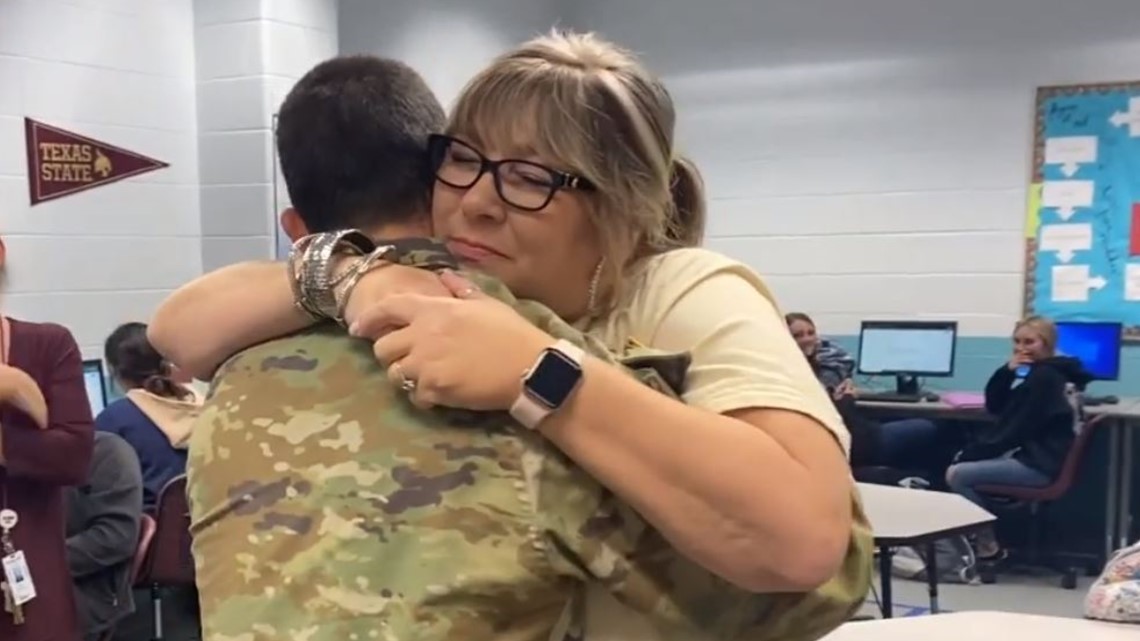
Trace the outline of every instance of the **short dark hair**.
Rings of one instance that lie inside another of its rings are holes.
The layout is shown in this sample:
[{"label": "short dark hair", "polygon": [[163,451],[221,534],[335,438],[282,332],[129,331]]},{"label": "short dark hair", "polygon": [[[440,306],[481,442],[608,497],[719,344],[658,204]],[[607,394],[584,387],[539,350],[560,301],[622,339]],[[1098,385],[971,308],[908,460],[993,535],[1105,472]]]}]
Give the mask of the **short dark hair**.
[{"label": "short dark hair", "polygon": [[403,62],[364,55],[336,57],[319,64],[300,79],[282,103],[277,120],[276,141],[282,172],[292,204],[311,232],[372,227],[383,223],[402,222],[427,212],[432,175],[428,169],[428,135],[442,131],[445,123],[444,109],[421,76]]}]

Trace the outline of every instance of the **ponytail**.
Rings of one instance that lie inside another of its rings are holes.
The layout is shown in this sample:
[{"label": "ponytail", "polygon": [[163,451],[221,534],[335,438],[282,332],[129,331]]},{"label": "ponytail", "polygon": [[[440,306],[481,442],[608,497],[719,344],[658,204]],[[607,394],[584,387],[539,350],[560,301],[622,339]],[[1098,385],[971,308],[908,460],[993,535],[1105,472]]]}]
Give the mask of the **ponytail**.
[{"label": "ponytail", "polygon": [[179,400],[183,400],[191,395],[187,389],[177,383],[168,374],[155,374],[146,378],[142,383],[141,387],[146,391],[159,397]]},{"label": "ponytail", "polygon": [[131,388],[141,388],[150,393],[163,398],[182,400],[193,396],[189,390],[174,381],[171,375],[171,366],[150,343],[146,335],[147,326],[142,323],[132,322],[119,326],[108,337],[105,343],[104,358],[115,376]]},{"label": "ponytail", "polygon": [[699,246],[703,243],[707,216],[704,182],[698,169],[691,160],[678,156],[673,161],[670,187],[672,202],[671,213],[666,232],[667,238],[675,248]]}]

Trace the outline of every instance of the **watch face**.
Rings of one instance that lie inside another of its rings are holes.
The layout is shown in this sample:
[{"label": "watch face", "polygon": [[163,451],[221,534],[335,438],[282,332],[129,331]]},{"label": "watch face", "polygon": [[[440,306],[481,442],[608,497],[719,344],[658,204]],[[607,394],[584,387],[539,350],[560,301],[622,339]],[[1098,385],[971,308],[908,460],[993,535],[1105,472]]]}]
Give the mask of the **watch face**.
[{"label": "watch face", "polygon": [[552,409],[559,407],[574,388],[581,377],[581,369],[577,364],[556,350],[549,350],[534,369],[526,381],[526,389],[534,399]]}]

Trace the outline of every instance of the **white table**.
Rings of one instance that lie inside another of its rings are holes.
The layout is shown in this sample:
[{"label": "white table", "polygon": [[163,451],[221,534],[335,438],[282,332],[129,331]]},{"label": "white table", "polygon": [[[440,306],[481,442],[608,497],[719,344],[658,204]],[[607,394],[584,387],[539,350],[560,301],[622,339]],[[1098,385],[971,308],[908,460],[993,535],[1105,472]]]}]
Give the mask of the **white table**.
[{"label": "white table", "polygon": [[1092,621],[1010,613],[978,611],[874,621],[847,623],[825,637],[820,641],[964,641],[1010,641],[1018,639],[1031,639],[1035,641],[1135,641],[1140,638],[1140,626],[1104,623]]},{"label": "white table", "polygon": [[933,542],[947,537],[975,532],[991,525],[997,519],[991,513],[956,494],[859,483],[858,486],[879,552],[881,595],[881,610],[884,618],[891,618],[893,614],[893,599],[891,577],[893,548],[904,546],[925,546],[928,566],[926,574],[932,613],[938,612],[938,573],[933,552]]}]

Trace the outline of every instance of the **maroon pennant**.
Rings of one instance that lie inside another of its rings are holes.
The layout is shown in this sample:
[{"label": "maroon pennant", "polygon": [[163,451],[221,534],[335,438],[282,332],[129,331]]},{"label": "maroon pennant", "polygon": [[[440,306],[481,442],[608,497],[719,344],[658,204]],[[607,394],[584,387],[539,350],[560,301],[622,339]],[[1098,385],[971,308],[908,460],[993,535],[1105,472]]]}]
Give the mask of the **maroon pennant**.
[{"label": "maroon pennant", "polygon": [[169,166],[169,164],[102,142],[30,119],[25,117],[25,127],[30,197],[32,205],[66,196]]}]

